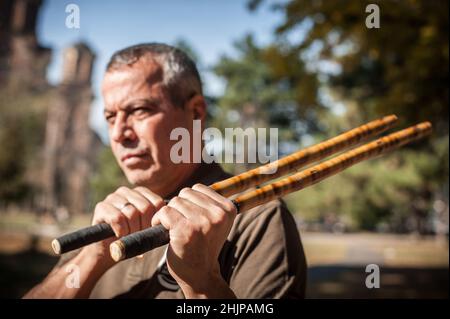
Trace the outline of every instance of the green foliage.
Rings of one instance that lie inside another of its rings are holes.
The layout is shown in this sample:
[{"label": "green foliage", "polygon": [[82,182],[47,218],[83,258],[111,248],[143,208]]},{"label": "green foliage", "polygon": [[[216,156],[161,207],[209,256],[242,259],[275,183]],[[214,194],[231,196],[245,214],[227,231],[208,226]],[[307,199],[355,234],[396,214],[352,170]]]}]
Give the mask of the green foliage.
[{"label": "green foliage", "polygon": [[[333,108],[338,101],[346,108],[342,115],[322,113],[318,120],[319,132],[307,131],[318,142],[382,115],[397,114],[400,119],[399,128],[426,120],[432,121],[435,134],[429,139],[404,148],[381,158],[359,164],[353,168],[315,186],[287,197],[290,207],[307,220],[323,220],[330,215],[338,216],[354,228],[373,229],[378,225],[385,224],[398,231],[413,230],[409,226],[411,219],[424,222],[432,210],[432,203],[435,198],[449,198],[445,192],[448,182],[448,1],[407,0],[403,1],[322,1],[292,0],[271,6],[284,14],[284,20],[275,31],[278,37],[277,43],[288,38],[289,45],[283,47],[283,57],[302,56],[304,64],[311,67],[321,80],[318,86],[304,81],[305,70],[288,64],[282,68],[277,58],[272,57],[268,63],[277,71],[271,74],[276,78],[286,77],[292,79],[291,87],[307,87],[311,95],[321,93],[317,90],[326,89],[332,101],[327,103]],[[380,7],[381,29],[368,29],[365,25],[366,14],[365,9],[369,3],[376,3]],[[252,0],[247,3],[251,11],[262,5],[262,0]],[[336,71],[321,67],[325,61],[339,66]],[[295,115],[300,119],[306,115],[299,112]]]},{"label": "green foliage", "polygon": [[[315,75],[306,72],[304,63],[295,52],[290,52],[287,43],[277,43],[265,48],[258,47],[250,34],[234,44],[238,55],[234,58],[224,55],[214,68],[214,72],[225,80],[226,84],[225,94],[216,101],[219,107],[215,115],[215,120],[213,124],[220,127],[233,126],[250,127],[248,126],[269,127],[277,126],[280,130],[280,136],[285,140],[297,140],[302,133],[317,130],[316,121],[322,110],[320,102],[317,98],[318,83]],[[229,116],[234,114],[238,116]]]},{"label": "green foliage", "polygon": [[0,91],[0,144],[2,148],[0,152],[0,202],[5,204],[24,200],[28,197],[32,196],[32,192],[35,187],[34,182],[37,181],[31,177],[34,175],[34,169],[38,169],[40,161],[41,150],[45,136],[45,126],[46,106],[49,100],[49,94],[47,93],[24,91],[17,87],[10,85],[3,87]]},{"label": "green foliage", "polygon": [[[433,153],[416,151],[411,149],[407,149],[359,164],[350,169],[312,187],[287,197],[287,201],[290,205],[291,209],[307,220],[313,221],[322,220],[328,215],[335,215],[348,222],[353,228],[372,230],[381,223],[389,224],[392,230],[401,231],[407,231],[405,222],[417,213],[431,211],[432,195],[441,191],[445,176],[440,175],[440,167],[444,158],[448,158],[448,147],[441,158]],[[432,145],[436,147],[442,147],[444,143],[448,143],[448,138],[443,138]]]},{"label": "green foliage", "polygon": [[[53,93],[49,89],[44,93],[25,90],[10,85],[0,90],[0,144],[2,148],[0,152],[0,203],[5,204],[12,203],[23,204],[25,200],[32,200],[35,194],[39,192],[36,184],[39,180],[39,173],[42,169],[42,159],[45,135],[46,110]],[[91,191],[90,208],[120,185],[125,185],[127,182],[116,161],[109,147],[105,146],[98,158],[98,170],[91,178]]]},{"label": "green foliage", "polygon": [[[448,134],[448,61],[449,57],[448,34],[448,20],[449,2],[445,0],[428,1],[424,0],[344,1],[346,0],[330,1],[293,0],[277,7],[285,14],[285,20],[277,29],[278,35],[283,36],[302,28],[308,29],[305,38],[293,43],[293,50],[307,51],[313,47],[320,47],[318,54],[322,60],[329,60],[338,62],[342,69],[341,73],[331,76],[330,83],[336,92],[341,93],[341,98],[356,101],[360,107],[360,112],[365,119],[381,114],[394,113],[400,116],[402,125],[428,120],[432,121],[438,134],[442,136]],[[364,26],[366,17],[365,8],[370,3],[376,3],[380,9],[380,29],[369,29]],[[258,5],[258,0],[252,6]]]},{"label": "green foliage", "polygon": [[109,146],[104,146],[99,154],[98,163],[98,168],[95,173],[92,177],[90,181],[90,188],[92,189],[92,193],[90,201],[91,210],[94,208],[95,204],[100,201],[104,200],[107,195],[113,192],[120,186],[124,185],[128,185],[126,178],[118,165],[116,160]]},{"label": "green foliage", "polygon": [[23,176],[25,168],[24,165],[24,161],[19,159],[19,154],[22,154],[24,149],[23,140],[16,140],[11,137],[17,133],[18,128],[11,125],[2,128],[0,131],[0,145],[2,145],[3,150],[0,154],[0,197],[2,201],[9,202],[13,200],[24,196],[26,185]]}]

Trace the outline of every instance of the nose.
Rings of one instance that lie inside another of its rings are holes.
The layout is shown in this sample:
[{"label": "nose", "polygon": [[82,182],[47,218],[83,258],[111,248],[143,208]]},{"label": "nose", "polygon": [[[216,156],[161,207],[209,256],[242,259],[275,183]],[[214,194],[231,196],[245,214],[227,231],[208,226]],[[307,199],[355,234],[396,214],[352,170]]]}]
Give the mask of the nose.
[{"label": "nose", "polygon": [[128,118],[126,114],[122,112],[119,112],[116,116],[116,118],[113,125],[111,133],[111,139],[118,143],[121,143],[126,140],[134,140],[136,137],[135,133],[132,127],[128,122]]}]

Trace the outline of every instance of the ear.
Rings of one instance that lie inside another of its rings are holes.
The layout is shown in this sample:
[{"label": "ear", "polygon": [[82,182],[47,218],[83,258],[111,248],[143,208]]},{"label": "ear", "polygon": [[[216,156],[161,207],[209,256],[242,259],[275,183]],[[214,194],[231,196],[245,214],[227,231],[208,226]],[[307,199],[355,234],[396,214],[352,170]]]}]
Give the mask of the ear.
[{"label": "ear", "polygon": [[203,96],[199,94],[197,94],[194,96],[187,102],[186,109],[190,111],[194,120],[204,120],[206,117],[207,113],[206,109],[207,107],[206,102]]}]

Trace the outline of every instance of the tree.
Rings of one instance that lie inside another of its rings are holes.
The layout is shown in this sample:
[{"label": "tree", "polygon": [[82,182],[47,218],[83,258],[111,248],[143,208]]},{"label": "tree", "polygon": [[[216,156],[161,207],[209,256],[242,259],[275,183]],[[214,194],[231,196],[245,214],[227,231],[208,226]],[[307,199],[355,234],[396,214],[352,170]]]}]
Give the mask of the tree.
[{"label": "tree", "polygon": [[93,191],[90,200],[91,211],[93,209],[95,204],[104,200],[107,195],[112,193],[120,186],[129,184],[125,176],[119,166],[116,159],[113,154],[111,148],[108,146],[104,146],[102,150],[99,154],[98,163],[98,167],[95,173],[90,180],[90,187]]},{"label": "tree", "polygon": [[[372,229],[379,223],[388,222],[393,229],[406,230],[406,220],[415,219],[415,229],[423,231],[435,198],[448,198],[448,154],[448,1],[407,0],[403,1],[321,1],[291,0],[271,7],[284,13],[284,20],[275,31],[279,38],[290,39],[290,52],[302,56],[305,63],[315,69],[318,77],[324,79],[318,89],[327,89],[332,106],[340,103],[345,106],[345,114],[336,116],[331,113],[325,117],[329,136],[379,116],[393,113],[399,115],[401,127],[427,120],[432,121],[434,128],[433,138],[417,144],[380,159],[362,164],[316,187],[289,197],[299,211],[309,210],[316,219],[330,212],[351,217],[356,227]],[[381,16],[381,28],[371,30],[365,26],[366,13],[365,8],[370,2],[379,5]],[[256,0],[248,2],[250,10],[255,10],[265,1]],[[285,70],[278,75],[289,75],[292,70]],[[335,71],[330,72],[329,64],[334,66]],[[316,140],[325,136],[315,134]]]},{"label": "tree", "polygon": [[[316,47],[321,60],[331,60],[340,64],[341,72],[330,76],[330,84],[336,92],[340,93],[340,98],[356,101],[360,107],[359,111],[366,119],[380,114],[393,113],[400,115],[403,125],[431,119],[439,136],[448,135],[448,59],[449,55],[448,36],[448,1],[443,0],[429,1],[424,0],[384,1],[321,1],[293,0],[284,4],[275,6],[274,9],[282,11],[285,17],[283,23],[275,31],[280,36],[286,36],[300,28],[307,29],[305,37],[292,44],[293,50],[306,51]],[[365,8],[370,2],[379,5],[381,17],[381,27],[377,29],[370,29],[365,26],[366,13]],[[261,1],[252,1],[248,4],[254,10]]]},{"label": "tree", "polygon": [[[279,140],[284,142],[278,146],[281,156],[297,148],[301,137],[305,132],[318,132],[317,119],[323,110],[321,103],[317,98],[317,87],[318,83],[315,75],[307,72],[303,63],[297,54],[290,52],[287,43],[279,43],[263,48],[259,47],[255,42],[252,35],[247,35],[235,43],[236,57],[223,56],[213,69],[216,74],[226,82],[224,95],[217,99],[217,106],[214,110],[214,117],[213,124],[218,127],[240,127],[244,129],[251,127],[266,128],[275,127],[279,129]],[[248,164],[236,171],[248,169],[252,166]]]},{"label": "tree", "polygon": [[50,93],[36,92],[24,92],[22,88],[11,85],[5,85],[0,91],[0,144],[2,148],[0,155],[0,202],[5,205],[22,202],[27,200],[29,204],[33,204],[35,192],[38,191],[39,183],[39,175],[41,159],[42,154],[41,149],[44,139],[46,107],[50,98]]}]

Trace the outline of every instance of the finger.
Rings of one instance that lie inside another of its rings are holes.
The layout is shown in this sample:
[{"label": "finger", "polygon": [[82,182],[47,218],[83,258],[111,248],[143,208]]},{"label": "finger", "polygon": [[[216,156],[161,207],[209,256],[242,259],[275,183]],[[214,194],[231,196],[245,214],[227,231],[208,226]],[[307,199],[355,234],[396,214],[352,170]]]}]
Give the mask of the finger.
[{"label": "finger", "polygon": [[[123,212],[130,218],[132,218],[132,232],[140,230],[149,226],[150,222],[150,218],[149,216],[154,209],[153,204],[145,197],[138,192],[125,187],[121,187],[115,192],[119,195],[126,198],[127,202],[131,203],[134,208],[135,209],[129,208],[131,205],[125,206],[126,211]],[[135,230],[136,223],[138,228]],[[137,221],[134,221],[136,217]]]},{"label": "finger", "polygon": [[176,208],[193,223],[200,226],[204,232],[208,232],[212,226],[221,224],[227,220],[227,211],[222,208],[217,202],[206,195],[191,189],[186,189],[185,191],[181,192],[179,197],[174,197],[169,204]]},{"label": "finger", "polygon": [[126,188],[121,186],[116,192],[109,194],[106,198],[105,202],[109,203],[118,209],[122,213],[123,213],[128,220],[127,222],[129,227],[129,232],[132,233],[140,230],[141,228],[140,211],[136,208],[135,203],[134,205],[135,200],[130,200],[130,198],[126,196]]},{"label": "finger", "polygon": [[155,212],[161,208],[165,205],[165,202],[163,198],[156,194],[152,192],[148,189],[144,187],[140,186],[133,189],[138,192],[148,199],[147,200],[151,202],[155,208]]},{"label": "finger", "polygon": [[141,218],[142,226],[143,228],[147,228],[151,226],[151,220],[154,214],[161,208],[165,205],[165,200],[164,202],[163,198],[144,187],[137,187],[133,190],[139,193],[144,197],[146,198],[149,204],[146,210],[142,213]]},{"label": "finger", "polygon": [[150,205],[154,206],[153,205],[147,198],[138,192],[125,187],[121,187],[115,192],[125,198],[126,198],[128,202],[132,203],[139,211],[143,212],[147,210],[149,206]]},{"label": "finger", "polygon": [[106,202],[112,205],[118,209],[120,210],[128,201],[126,198],[116,193],[111,193],[106,197],[105,202]]},{"label": "finger", "polygon": [[192,221],[196,221],[200,218],[202,219],[206,217],[207,213],[204,208],[187,199],[178,196],[173,198],[172,198],[168,204],[168,206],[177,209],[183,216]]},{"label": "finger", "polygon": [[202,184],[195,184],[192,188],[192,189],[200,192],[206,195],[207,195],[221,204],[221,205],[225,210],[225,211],[235,215],[237,214],[237,210],[236,207],[233,202],[229,199],[220,195],[211,188]]},{"label": "finger", "polygon": [[168,206],[164,206],[153,216],[151,225],[154,226],[161,224],[169,231],[173,229],[182,222],[186,219],[178,210],[172,207]]},{"label": "finger", "polygon": [[151,227],[151,220],[154,214],[153,208],[152,210],[148,210],[140,213],[140,221],[141,229],[145,229]]},{"label": "finger", "polygon": [[141,213],[133,204],[129,203],[129,204],[122,208],[121,211],[124,216],[126,216],[129,227],[130,234],[138,231],[142,229],[141,226]]},{"label": "finger", "polygon": [[222,209],[217,206],[211,205],[210,210],[205,209],[202,207],[190,201],[190,200],[179,197],[174,197],[167,205],[175,208],[189,221],[189,225],[192,225],[196,227],[196,229],[200,230],[204,233],[208,233],[214,225],[217,225],[223,221],[226,213]]},{"label": "finger", "polygon": [[93,225],[105,222],[110,225],[114,232],[117,237],[122,237],[128,235],[130,231],[127,219],[120,210],[111,204],[107,202],[103,201],[103,202],[98,203],[95,209],[95,213],[93,221]]},{"label": "finger", "polygon": [[227,209],[224,205],[208,195],[196,190],[194,190],[191,188],[185,188],[180,191],[178,197],[186,199],[195,204],[207,210],[214,209],[214,210],[218,207],[223,210]]}]

